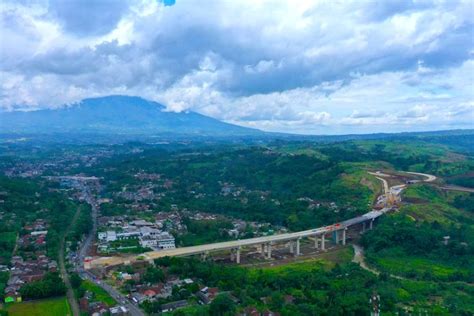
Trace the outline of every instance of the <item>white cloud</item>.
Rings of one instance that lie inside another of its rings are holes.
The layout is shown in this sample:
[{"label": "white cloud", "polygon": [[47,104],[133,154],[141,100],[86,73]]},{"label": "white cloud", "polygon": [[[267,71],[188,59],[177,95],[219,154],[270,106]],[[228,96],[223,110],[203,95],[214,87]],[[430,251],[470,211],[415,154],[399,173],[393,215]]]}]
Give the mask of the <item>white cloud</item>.
[{"label": "white cloud", "polygon": [[21,107],[55,107],[88,97],[120,93],[140,96],[162,102],[172,111],[194,110],[227,121],[270,130],[308,133],[373,131],[472,127],[474,81],[472,2],[418,1],[385,1],[375,4],[369,1],[211,1],[204,4],[200,1],[177,1],[175,6],[165,7],[160,1],[142,0],[138,2],[114,2],[107,14],[101,14],[100,7],[85,7],[79,2],[36,2],[32,5],[13,1],[2,3],[0,14],[2,42],[0,46],[0,107],[6,109]]}]

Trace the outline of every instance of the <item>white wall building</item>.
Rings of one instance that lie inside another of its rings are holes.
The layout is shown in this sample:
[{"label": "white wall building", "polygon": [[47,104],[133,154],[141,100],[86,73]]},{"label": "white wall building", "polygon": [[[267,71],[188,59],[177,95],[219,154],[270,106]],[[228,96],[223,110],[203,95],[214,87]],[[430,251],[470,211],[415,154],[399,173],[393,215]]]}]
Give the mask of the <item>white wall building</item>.
[{"label": "white wall building", "polygon": [[170,234],[166,232],[160,232],[162,233],[151,235],[141,236],[139,239],[140,245],[143,247],[151,248],[156,250],[163,249],[174,249],[175,247],[175,238]]}]

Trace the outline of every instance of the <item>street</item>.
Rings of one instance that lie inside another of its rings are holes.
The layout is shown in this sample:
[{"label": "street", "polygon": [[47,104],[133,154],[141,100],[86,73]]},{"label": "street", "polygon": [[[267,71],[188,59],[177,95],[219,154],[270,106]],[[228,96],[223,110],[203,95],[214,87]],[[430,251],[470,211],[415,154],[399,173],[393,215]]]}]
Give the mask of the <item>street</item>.
[{"label": "street", "polygon": [[88,187],[86,181],[81,181],[82,191],[84,199],[91,207],[91,212],[93,227],[79,249],[75,264],[75,270],[81,277],[94,283],[103,289],[112,297],[116,300],[119,305],[123,305],[130,311],[130,315],[135,316],[144,316],[145,314],[138,306],[128,300],[128,298],[111,286],[106,283],[99,280],[91,273],[85,270],[83,266],[84,261],[96,235],[97,229],[98,203]]}]

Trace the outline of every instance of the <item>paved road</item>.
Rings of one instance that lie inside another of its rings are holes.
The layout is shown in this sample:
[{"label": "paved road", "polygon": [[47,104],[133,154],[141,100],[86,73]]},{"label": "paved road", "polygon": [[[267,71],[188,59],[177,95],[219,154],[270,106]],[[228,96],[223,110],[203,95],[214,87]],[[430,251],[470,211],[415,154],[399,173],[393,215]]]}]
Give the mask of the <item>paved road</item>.
[{"label": "paved road", "polygon": [[[223,242],[165,250],[155,251],[145,253],[138,256],[123,256],[103,257],[92,260],[88,268],[92,267],[109,266],[119,265],[125,263],[127,264],[139,260],[149,260],[169,256],[186,256],[190,255],[201,254],[212,251],[235,249],[246,246],[251,246],[268,243],[287,241],[305,237],[320,235],[340,230],[352,225],[378,217],[390,210],[390,206],[379,211],[374,210],[361,216],[339,223],[319,228],[297,232],[268,236]],[[405,185],[389,188],[388,183],[382,176],[392,176],[381,173],[371,173],[384,183],[384,190],[386,195],[390,195],[396,198],[404,187]],[[429,182],[434,181],[437,177],[426,174],[409,172],[412,174],[426,177],[425,182]]]},{"label": "paved road", "polygon": [[[246,239],[188,247],[166,250],[150,252],[140,255],[145,260],[168,256],[177,256],[197,254],[209,251],[238,248],[244,246],[248,246],[274,242],[278,242],[297,239],[303,237],[315,236],[343,229],[347,226],[352,225],[356,222],[373,219],[382,215],[390,209],[388,208],[378,211],[374,210],[368,213],[341,223],[336,224],[314,229],[291,233]],[[80,266],[81,276],[86,277],[100,286],[120,302],[127,302],[126,298],[120,293],[110,286],[93,278],[94,277]],[[93,266],[114,265],[124,263],[130,261],[137,260],[137,257],[104,257],[93,260]],[[83,247],[80,252],[79,258],[83,259],[86,252],[96,232],[96,218],[94,217],[94,228],[84,243]],[[93,208],[93,216],[98,216],[96,203],[93,199],[92,194],[88,194],[87,200]],[[130,310],[132,315],[144,315],[136,306],[130,303],[126,305]],[[425,182],[429,182],[433,181],[437,178],[431,175],[416,173],[410,173],[415,175],[426,176]],[[382,178],[377,178],[384,182],[384,193],[392,193],[386,180]],[[396,189],[394,194],[399,194],[402,189]],[[382,176],[379,172],[377,175]]]},{"label": "paved road", "polygon": [[82,181],[82,193],[85,200],[91,207],[91,212],[93,227],[84,241],[81,245],[75,264],[75,268],[77,272],[82,278],[90,281],[101,287],[103,289],[121,305],[125,306],[130,311],[130,315],[135,316],[143,316],[145,315],[138,306],[128,300],[128,298],[111,286],[99,280],[92,274],[84,269],[83,264],[85,258],[91,246],[97,231],[97,227],[98,205],[86,183]]},{"label": "paved road", "polygon": [[79,273],[82,278],[90,281],[101,287],[103,289],[112,297],[116,300],[118,304],[126,307],[130,311],[130,315],[135,316],[145,316],[145,313],[134,303],[133,303],[125,296],[113,287],[106,283],[98,279],[92,274],[88,271],[81,269]]},{"label": "paved road", "polygon": [[421,176],[426,178],[426,179],[422,181],[426,182],[432,182],[436,180],[437,178],[436,176],[428,174],[415,172],[404,172],[409,174]]}]

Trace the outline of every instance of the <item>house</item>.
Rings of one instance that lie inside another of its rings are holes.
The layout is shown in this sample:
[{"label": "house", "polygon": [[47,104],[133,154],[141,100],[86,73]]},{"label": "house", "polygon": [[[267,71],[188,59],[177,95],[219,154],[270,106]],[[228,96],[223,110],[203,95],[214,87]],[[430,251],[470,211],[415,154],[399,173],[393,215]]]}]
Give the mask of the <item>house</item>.
[{"label": "house", "polygon": [[89,304],[89,313],[93,315],[103,315],[107,313],[108,309],[105,303],[101,302],[93,302]]},{"label": "house", "polygon": [[181,301],[177,301],[161,305],[161,312],[163,313],[171,311],[184,307],[188,305],[188,302],[185,300],[179,300]]},{"label": "house", "polygon": [[87,312],[89,309],[89,299],[86,297],[82,297],[79,301],[79,306],[81,311]]},{"label": "house", "polygon": [[147,289],[142,292],[141,292],[147,299],[151,299],[155,297],[157,294],[157,292],[152,289]]},{"label": "house", "polygon": [[194,282],[192,279],[188,278],[187,278],[183,280],[183,283],[189,285],[189,284],[193,284]]},{"label": "house", "polygon": [[130,315],[129,310],[124,306],[116,306],[109,309],[109,311],[111,316],[126,316]]},{"label": "house", "polygon": [[241,315],[242,316],[260,316],[260,312],[254,307],[250,306],[252,307],[247,307]]},{"label": "house", "polygon": [[196,295],[200,300],[203,304],[208,304],[214,300],[215,298],[219,293],[219,292],[218,288],[211,288],[205,287],[199,291]]}]

